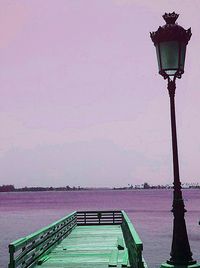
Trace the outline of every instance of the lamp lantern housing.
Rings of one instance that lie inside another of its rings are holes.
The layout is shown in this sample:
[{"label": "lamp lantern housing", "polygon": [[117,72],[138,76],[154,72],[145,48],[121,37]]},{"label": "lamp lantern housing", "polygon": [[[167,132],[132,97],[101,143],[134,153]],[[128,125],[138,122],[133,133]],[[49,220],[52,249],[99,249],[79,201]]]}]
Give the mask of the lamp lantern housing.
[{"label": "lamp lantern housing", "polygon": [[159,74],[163,76],[165,79],[171,77],[180,78],[184,72],[184,68],[186,51],[186,47],[191,37],[191,27],[187,31],[181,26],[176,23],[176,21],[179,15],[174,12],[172,13],[166,13],[162,16],[166,23],[164,26],[158,28],[157,32],[151,32],[150,35],[153,42],[156,48],[157,59],[158,61]]}]

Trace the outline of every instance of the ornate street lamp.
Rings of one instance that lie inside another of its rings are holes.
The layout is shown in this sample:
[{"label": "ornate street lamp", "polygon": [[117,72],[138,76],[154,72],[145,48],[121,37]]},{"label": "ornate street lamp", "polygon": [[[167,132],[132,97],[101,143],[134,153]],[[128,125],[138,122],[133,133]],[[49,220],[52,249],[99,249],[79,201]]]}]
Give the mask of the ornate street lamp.
[{"label": "ornate street lamp", "polygon": [[171,249],[171,258],[160,267],[167,267],[182,266],[186,267],[192,265],[192,267],[200,267],[192,257],[186,227],[184,216],[185,212],[186,212],[182,196],[181,185],[179,174],[178,152],[177,145],[176,125],[175,112],[175,103],[174,101],[176,85],[176,78],[180,78],[184,72],[184,67],[186,48],[191,36],[191,27],[187,30],[175,23],[179,15],[174,12],[172,13],[166,13],[162,16],[167,23],[163,26],[158,28],[158,31],[150,33],[151,38],[156,48],[159,72],[164,78],[168,80],[168,88],[170,100],[171,120],[172,139],[173,159],[174,186],[172,211],[174,216],[173,229],[173,237]]}]

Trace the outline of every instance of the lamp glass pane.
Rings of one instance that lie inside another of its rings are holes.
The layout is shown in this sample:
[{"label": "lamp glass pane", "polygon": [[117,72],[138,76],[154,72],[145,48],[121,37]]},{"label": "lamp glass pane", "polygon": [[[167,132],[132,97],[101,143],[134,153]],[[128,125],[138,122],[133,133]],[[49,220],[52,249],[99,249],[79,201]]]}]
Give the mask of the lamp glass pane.
[{"label": "lamp glass pane", "polygon": [[[160,45],[161,60],[162,70],[163,70],[170,75],[174,75],[177,69],[178,69],[179,47],[179,43],[176,41],[169,41],[167,42],[161,42]],[[167,71],[168,69],[169,71],[168,73]]]},{"label": "lamp glass pane", "polygon": [[161,70],[160,59],[159,46],[159,44],[157,44],[156,47],[156,52],[157,58],[158,66],[159,72]]},{"label": "lamp glass pane", "polygon": [[181,47],[180,62],[180,69],[184,71],[185,58],[186,50],[186,44],[185,43],[181,43]]}]

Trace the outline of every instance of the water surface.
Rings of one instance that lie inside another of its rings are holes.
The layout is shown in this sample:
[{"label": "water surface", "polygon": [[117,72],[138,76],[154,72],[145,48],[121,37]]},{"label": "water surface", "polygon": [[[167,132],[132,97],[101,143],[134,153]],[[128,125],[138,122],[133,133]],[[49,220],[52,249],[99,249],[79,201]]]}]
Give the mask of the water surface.
[{"label": "water surface", "polygon": [[[158,190],[110,190],[88,191],[49,192],[28,192],[0,193],[0,268],[7,267],[8,261],[8,244],[14,240],[27,235],[53,222],[75,210],[111,210],[109,209],[124,210],[127,212],[142,240],[144,245],[144,256],[149,268],[159,267],[161,263],[169,258],[172,236],[172,213],[170,212],[172,199],[172,190]],[[184,194],[185,204],[188,211],[186,214],[187,227],[192,250],[195,259],[200,259],[200,226],[197,224],[200,219],[200,189],[195,190],[184,190]]]}]

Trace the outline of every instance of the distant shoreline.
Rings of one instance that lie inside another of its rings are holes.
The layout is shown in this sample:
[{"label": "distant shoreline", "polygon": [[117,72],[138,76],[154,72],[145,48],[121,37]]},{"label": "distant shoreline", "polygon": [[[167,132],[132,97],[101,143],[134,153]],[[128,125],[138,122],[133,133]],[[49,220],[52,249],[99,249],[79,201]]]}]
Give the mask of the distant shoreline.
[{"label": "distant shoreline", "polygon": [[[102,190],[106,191],[111,190],[146,190],[159,189],[157,190],[166,189],[173,189],[173,186],[168,185],[164,186],[163,185],[151,186],[146,183],[142,185],[133,187],[132,185],[129,187],[82,187],[78,186],[78,187],[73,186],[73,187],[68,186],[64,187],[29,187],[15,188],[14,185],[4,185],[0,186],[0,192],[46,192],[71,191],[98,191]],[[187,187],[183,185],[182,189],[200,189],[200,186],[197,184],[191,184],[193,185],[188,185]]]}]

